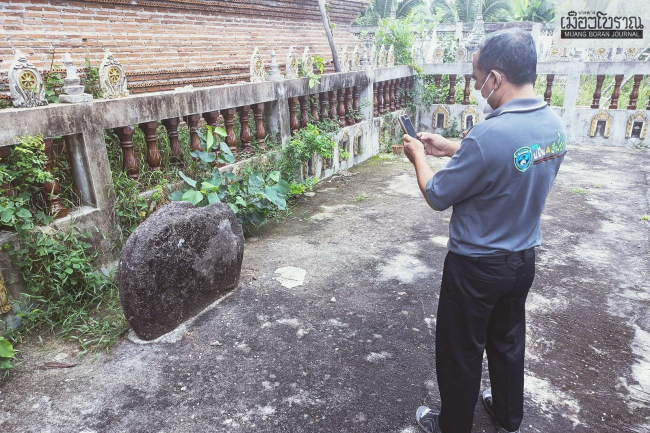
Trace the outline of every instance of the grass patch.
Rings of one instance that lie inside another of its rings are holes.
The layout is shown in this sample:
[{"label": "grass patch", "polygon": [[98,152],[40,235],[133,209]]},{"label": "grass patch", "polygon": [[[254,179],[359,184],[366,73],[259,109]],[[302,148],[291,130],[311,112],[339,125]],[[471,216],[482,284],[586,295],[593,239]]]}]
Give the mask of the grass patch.
[{"label": "grass patch", "polygon": [[587,194],[587,191],[584,189],[582,188],[575,188],[571,189],[572,194],[585,195]]}]

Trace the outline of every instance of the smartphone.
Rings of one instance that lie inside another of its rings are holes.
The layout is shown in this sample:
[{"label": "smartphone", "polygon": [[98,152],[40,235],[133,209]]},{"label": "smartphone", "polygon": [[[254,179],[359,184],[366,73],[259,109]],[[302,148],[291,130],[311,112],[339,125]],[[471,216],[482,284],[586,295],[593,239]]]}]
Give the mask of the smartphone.
[{"label": "smartphone", "polygon": [[405,134],[407,134],[412,137],[417,139],[416,133],[414,128],[410,119],[407,115],[402,115],[398,118],[401,126]]}]

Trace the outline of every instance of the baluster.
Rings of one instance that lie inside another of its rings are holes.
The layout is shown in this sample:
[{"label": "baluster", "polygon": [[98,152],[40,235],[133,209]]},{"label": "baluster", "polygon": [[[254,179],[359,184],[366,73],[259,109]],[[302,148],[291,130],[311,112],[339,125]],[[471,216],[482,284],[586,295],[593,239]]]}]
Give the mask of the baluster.
[{"label": "baluster", "polygon": [[638,74],[634,76],[633,88],[630,96],[629,103],[627,107],[628,110],[635,110],[637,107],[637,103],[639,94],[639,90],[640,84],[643,78],[643,75]]},{"label": "baluster", "polygon": [[352,98],[353,100],[352,93],[352,88],[346,88],[345,91],[345,103],[346,119],[346,123],[349,127],[350,126],[356,123],[352,115],[353,106],[352,103]]},{"label": "baluster", "polygon": [[353,89],[353,109],[355,112],[354,122],[356,123],[360,123],[362,121],[362,117],[360,111],[360,90],[359,86],[354,86]]},{"label": "baluster", "polygon": [[383,104],[384,108],[384,112],[390,112],[390,85],[388,81],[387,81],[383,83],[383,94],[384,100]]},{"label": "baluster", "polygon": [[180,146],[179,142],[178,127],[180,118],[177,117],[161,120],[166,129],[169,140],[170,146],[170,163],[178,167],[179,168],[183,168],[184,165],[183,160],[183,152]]},{"label": "baluster", "polygon": [[407,92],[408,78],[403,78],[401,81],[401,94],[400,96],[401,108],[406,108],[407,104]]},{"label": "baluster", "polygon": [[469,105],[470,88],[471,80],[471,74],[466,74],[464,77],[465,81],[464,94],[462,105]]},{"label": "baluster", "polygon": [[601,92],[604,79],[605,79],[605,75],[597,75],[596,89],[593,95],[593,99],[592,103],[591,108],[596,108],[596,109],[600,107]]},{"label": "baluster", "polygon": [[379,115],[378,94],[378,83],[374,83],[373,86],[373,101],[374,117],[378,117]]},{"label": "baluster", "polygon": [[339,89],[338,92],[338,115],[341,126],[345,126],[346,124],[345,113],[346,115],[345,102],[345,90],[343,89]]},{"label": "baluster", "polygon": [[309,95],[299,96],[300,105],[301,117],[301,128],[303,128],[307,126],[309,122],[309,118],[308,114],[309,108],[308,103],[309,105]]},{"label": "baluster", "polygon": [[[217,127],[217,122],[220,114],[219,111],[209,112],[203,113],[203,118],[207,125],[211,126],[214,131]],[[218,157],[220,150],[217,146],[212,150],[216,153],[217,157],[215,161],[216,165],[220,165]],[[220,142],[221,138],[215,133],[213,133],[216,140]]]},{"label": "baluster", "polygon": [[114,131],[118,136],[123,153],[123,168],[129,178],[134,179],[138,178],[139,171],[138,162],[134,154],[133,141],[133,136],[135,129],[131,126],[126,126],[124,127],[114,128]]},{"label": "baluster", "polygon": [[147,164],[152,170],[156,171],[161,169],[161,156],[157,144],[156,130],[160,124],[156,121],[152,121],[139,124],[140,129],[144,132],[145,140],[147,147]]},{"label": "baluster", "polygon": [[[68,215],[68,211],[58,196],[60,189],[59,183],[53,176],[50,181],[44,182],[42,189],[45,199],[47,213],[55,218],[55,219],[62,218]],[[52,174],[52,139],[48,138],[44,140],[44,152],[46,156],[46,164],[44,168],[45,172]]]},{"label": "baluster", "polygon": [[262,150],[266,150],[265,138],[266,140],[266,132],[264,126],[263,119],[263,115],[264,103],[260,103],[252,105],[252,109],[254,114],[256,133],[256,138],[258,142],[258,148]]},{"label": "baluster", "polygon": [[320,117],[323,121],[324,120],[328,117],[328,106],[327,93],[322,91],[319,95],[320,107]]},{"label": "baluster", "polygon": [[400,87],[401,79],[395,79],[394,82],[394,93],[393,93],[395,109],[398,110],[401,108],[401,97],[400,92],[401,88]]},{"label": "baluster", "polygon": [[649,96],[647,105],[646,107],[646,110],[650,110],[650,98]]},{"label": "baluster", "polygon": [[[441,87],[441,81],[442,75],[438,74],[435,74],[434,77],[434,82],[436,90],[439,90]],[[434,99],[434,103],[440,103],[439,97],[439,93],[437,91]]]},{"label": "baluster", "polygon": [[252,137],[250,128],[249,123],[250,110],[251,110],[250,106],[246,105],[238,108],[237,111],[239,115],[241,129],[240,130],[240,139],[242,147],[242,152],[246,154],[253,154],[252,144],[251,146]]},{"label": "baluster", "polygon": [[624,77],[624,75],[616,75],[615,78],[615,86],[612,95],[609,107],[611,109],[617,109],[619,100],[621,83]]},{"label": "baluster", "polygon": [[332,90],[333,91],[329,91],[329,118],[334,121],[338,118],[338,114],[337,97],[336,91]]},{"label": "baluster", "polygon": [[290,122],[290,128],[292,136],[299,128],[300,126],[297,116],[298,97],[293,97],[289,99]]},{"label": "baluster", "polygon": [[378,111],[379,115],[383,115],[385,111],[384,108],[384,93],[383,91],[384,87],[384,83],[379,81],[378,86]]},{"label": "baluster", "polygon": [[311,114],[314,121],[314,122],[318,122],[320,121],[319,112],[319,102],[318,95],[311,95],[309,96],[311,107]]},{"label": "baluster", "polygon": [[547,74],[547,78],[546,89],[544,95],[544,99],[549,106],[552,95],[552,87],[554,79],[554,74]]},{"label": "baluster", "polygon": [[234,129],[234,118],[236,110],[235,108],[230,108],[228,109],[221,109],[221,115],[223,116],[226,133],[225,141],[232,153],[236,156],[238,155],[237,148],[237,138]]},{"label": "baluster", "polygon": [[395,89],[396,91],[396,83],[395,79],[390,81],[390,85],[389,92],[391,101],[390,103],[391,111],[395,111],[397,109],[396,102]]},{"label": "baluster", "polygon": [[454,95],[455,97],[455,87],[457,75],[455,74],[450,74],[449,77],[449,84],[450,84],[447,101],[448,104],[454,104],[455,102]]},{"label": "baluster", "polygon": [[194,114],[185,116],[184,120],[187,123],[190,135],[190,151],[202,151],[200,139],[198,133],[198,127],[201,117],[199,114]]}]

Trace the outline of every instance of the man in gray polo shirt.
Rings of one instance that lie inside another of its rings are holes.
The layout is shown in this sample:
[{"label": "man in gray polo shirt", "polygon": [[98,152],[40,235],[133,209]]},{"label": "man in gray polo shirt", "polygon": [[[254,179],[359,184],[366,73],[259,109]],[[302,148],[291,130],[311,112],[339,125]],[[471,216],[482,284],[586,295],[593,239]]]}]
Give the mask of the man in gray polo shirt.
[{"label": "man in gray polo shirt", "polygon": [[[473,76],[477,103],[484,106],[485,120],[473,127],[459,145],[436,134],[418,133],[418,140],[404,135],[404,152],[415,167],[419,186],[429,205],[438,212],[453,206],[449,229],[448,253],[444,265],[437,317],[436,336],[436,368],[441,400],[440,413],[423,406],[416,411],[416,419],[421,428],[430,433],[471,433],[474,410],[479,393],[482,368],[483,350],[487,351],[491,388],[482,392],[482,399],[486,408],[495,419],[500,432],[518,432],[523,416],[525,329],[525,301],[535,275],[535,246],[541,245],[540,218],[549,192],[566,152],[566,136],[562,121],[534,91],[537,56],[534,41],[528,32],[516,28],[492,33],[473,57]],[[425,159],[425,154],[452,157],[446,167],[434,174]]]}]

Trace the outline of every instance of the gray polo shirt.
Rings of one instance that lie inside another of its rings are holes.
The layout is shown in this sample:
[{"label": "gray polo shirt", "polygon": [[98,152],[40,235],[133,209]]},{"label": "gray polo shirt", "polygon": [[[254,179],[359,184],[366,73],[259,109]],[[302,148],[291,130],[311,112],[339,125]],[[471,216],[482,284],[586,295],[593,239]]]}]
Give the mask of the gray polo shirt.
[{"label": "gray polo shirt", "polygon": [[548,195],[566,151],[566,135],[563,122],[544,101],[542,97],[511,100],[487,116],[486,120],[472,127],[456,153],[444,169],[437,172],[427,183],[426,194],[429,202],[436,210],[444,210],[453,205],[453,210],[449,227],[450,235],[448,246],[449,250],[458,254],[469,256],[495,255],[524,250],[541,244],[540,218]]}]

